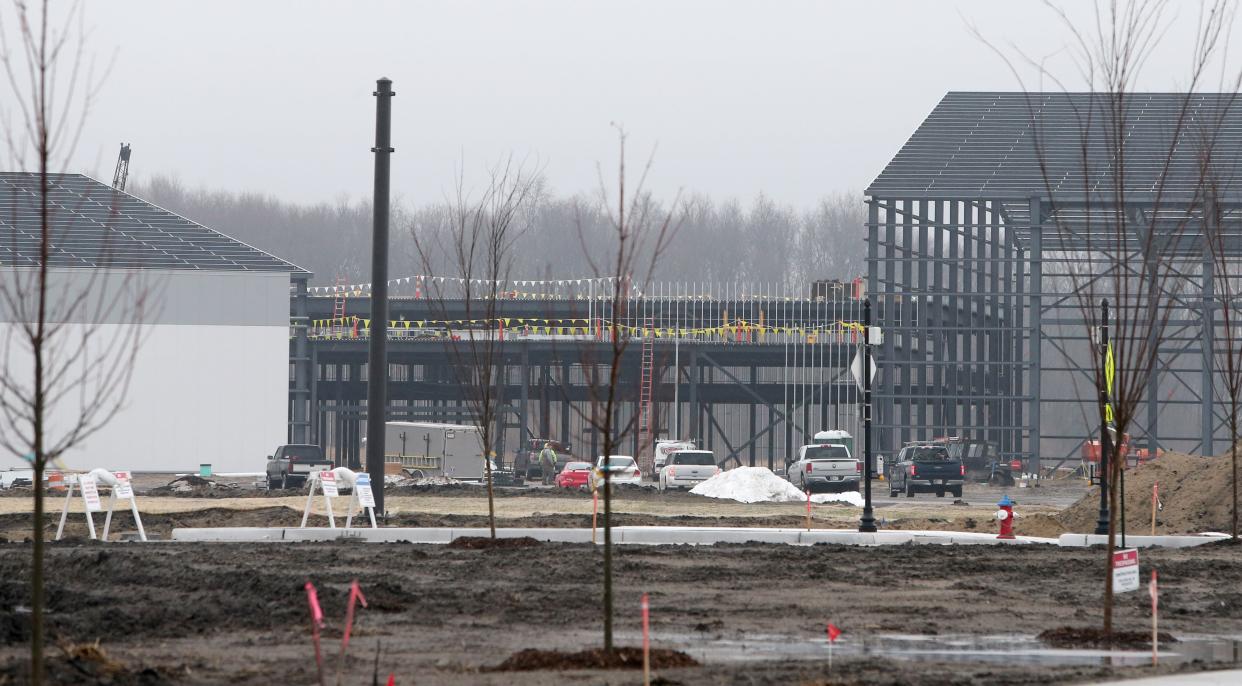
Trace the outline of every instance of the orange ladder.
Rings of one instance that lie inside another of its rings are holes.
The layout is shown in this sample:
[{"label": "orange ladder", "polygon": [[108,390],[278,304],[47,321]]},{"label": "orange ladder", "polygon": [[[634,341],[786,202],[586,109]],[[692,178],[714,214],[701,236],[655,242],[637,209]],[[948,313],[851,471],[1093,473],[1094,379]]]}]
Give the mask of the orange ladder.
[{"label": "orange ladder", "polygon": [[639,427],[639,456],[638,461],[644,473],[654,478],[652,472],[654,468],[653,457],[650,462],[646,455],[654,444],[652,440],[653,423],[652,418],[653,409],[652,402],[654,375],[654,321],[650,317],[644,321],[643,341],[642,346]]}]

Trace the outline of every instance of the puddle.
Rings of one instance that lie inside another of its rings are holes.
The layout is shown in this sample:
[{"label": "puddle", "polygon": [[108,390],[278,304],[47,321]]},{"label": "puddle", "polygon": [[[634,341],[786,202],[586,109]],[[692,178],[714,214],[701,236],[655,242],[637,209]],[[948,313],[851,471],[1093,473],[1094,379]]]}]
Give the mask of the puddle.
[{"label": "puddle", "polygon": [[[1150,664],[1151,650],[1051,649],[1031,635],[924,635],[880,634],[863,638],[841,637],[833,647],[834,657],[874,656],[878,657],[943,662],[958,662],[1042,665],[1094,665],[1125,666]],[[804,637],[773,635],[749,635],[743,638],[712,637],[689,634],[659,634],[652,637],[663,647],[679,649],[703,662],[719,663],[766,660],[826,660],[828,649],[826,637],[808,640]],[[1161,662],[1177,663],[1195,661],[1236,663],[1242,661],[1242,642],[1239,637],[1185,636],[1178,642],[1160,646],[1159,657]]]}]

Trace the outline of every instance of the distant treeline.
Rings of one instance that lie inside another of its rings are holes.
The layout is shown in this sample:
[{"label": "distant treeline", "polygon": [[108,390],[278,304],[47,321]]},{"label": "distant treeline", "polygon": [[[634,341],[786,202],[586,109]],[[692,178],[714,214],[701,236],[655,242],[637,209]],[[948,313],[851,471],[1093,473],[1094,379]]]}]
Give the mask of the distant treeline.
[{"label": "distant treeline", "polygon": [[[656,263],[655,281],[764,282],[792,287],[818,279],[850,279],[863,273],[865,252],[865,207],[860,193],[830,194],[808,211],[780,205],[761,195],[748,203],[690,194],[674,206],[675,237]],[[144,183],[130,184],[130,193],[310,270],[315,285],[328,285],[339,277],[351,283],[368,281],[372,207],[368,201],[304,204],[287,203],[261,193],[238,193],[187,188],[174,178],[157,176]],[[517,279],[585,277],[595,275],[588,252],[606,275],[608,217],[598,197],[559,197],[540,190],[524,210],[521,232],[513,247],[511,277]],[[452,212],[446,204],[393,207],[390,274],[394,277],[427,273],[414,241],[415,232],[424,246],[442,246]],[[454,272],[433,249],[431,270],[442,275]],[[650,199],[659,214],[667,213],[668,203]]]}]

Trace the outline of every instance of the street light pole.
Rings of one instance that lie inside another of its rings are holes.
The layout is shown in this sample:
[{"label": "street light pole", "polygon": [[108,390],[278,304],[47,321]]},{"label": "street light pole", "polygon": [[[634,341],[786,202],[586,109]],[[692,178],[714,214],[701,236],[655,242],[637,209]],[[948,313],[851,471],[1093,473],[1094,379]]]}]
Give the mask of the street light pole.
[{"label": "street light pole", "polygon": [[872,473],[873,463],[872,439],[871,364],[871,346],[870,342],[871,326],[871,304],[868,297],[864,302],[863,323],[863,351],[861,369],[861,380],[863,391],[864,436],[864,507],[858,530],[864,533],[873,533],[877,531],[872,506]]},{"label": "street light pole", "polygon": [[1110,400],[1107,387],[1109,331],[1109,302],[1105,298],[1102,302],[1102,312],[1100,334],[1100,366],[1102,378],[1098,379],[1100,385],[1098,389],[1101,415],[1100,438],[1100,496],[1098,516],[1095,535],[1108,535],[1109,521],[1109,488],[1108,473],[1110,460],[1111,444],[1105,412]]},{"label": "street light pole", "polygon": [[374,493],[375,510],[385,517],[384,483],[387,363],[388,308],[389,216],[391,133],[391,99],[394,95],[391,79],[380,78],[373,94],[376,98],[376,145],[371,149],[375,156],[373,211],[371,318],[368,363],[368,402],[366,415],[367,437],[365,468],[377,486]]}]

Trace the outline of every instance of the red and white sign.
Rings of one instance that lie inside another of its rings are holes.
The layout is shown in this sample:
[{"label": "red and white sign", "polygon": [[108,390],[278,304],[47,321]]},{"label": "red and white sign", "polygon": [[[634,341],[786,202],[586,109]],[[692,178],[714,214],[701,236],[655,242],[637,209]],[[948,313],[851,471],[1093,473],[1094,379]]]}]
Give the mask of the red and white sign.
[{"label": "red and white sign", "polygon": [[133,497],[133,493],[131,481],[131,474],[127,471],[117,471],[112,473],[117,480],[117,484],[113,488],[113,494],[118,499],[129,499]]},{"label": "red and white sign", "polygon": [[1135,591],[1139,589],[1139,562],[1137,549],[1126,549],[1113,552],[1112,570],[1113,576],[1113,589],[1115,593]]},{"label": "red and white sign", "polygon": [[89,474],[84,474],[79,477],[79,484],[85,507],[88,512],[97,512],[102,510],[99,492],[98,491],[96,481],[94,476]]},{"label": "red and white sign", "polygon": [[320,471],[318,474],[322,492],[325,497],[334,498],[339,496],[337,485],[335,472],[331,471]]}]

